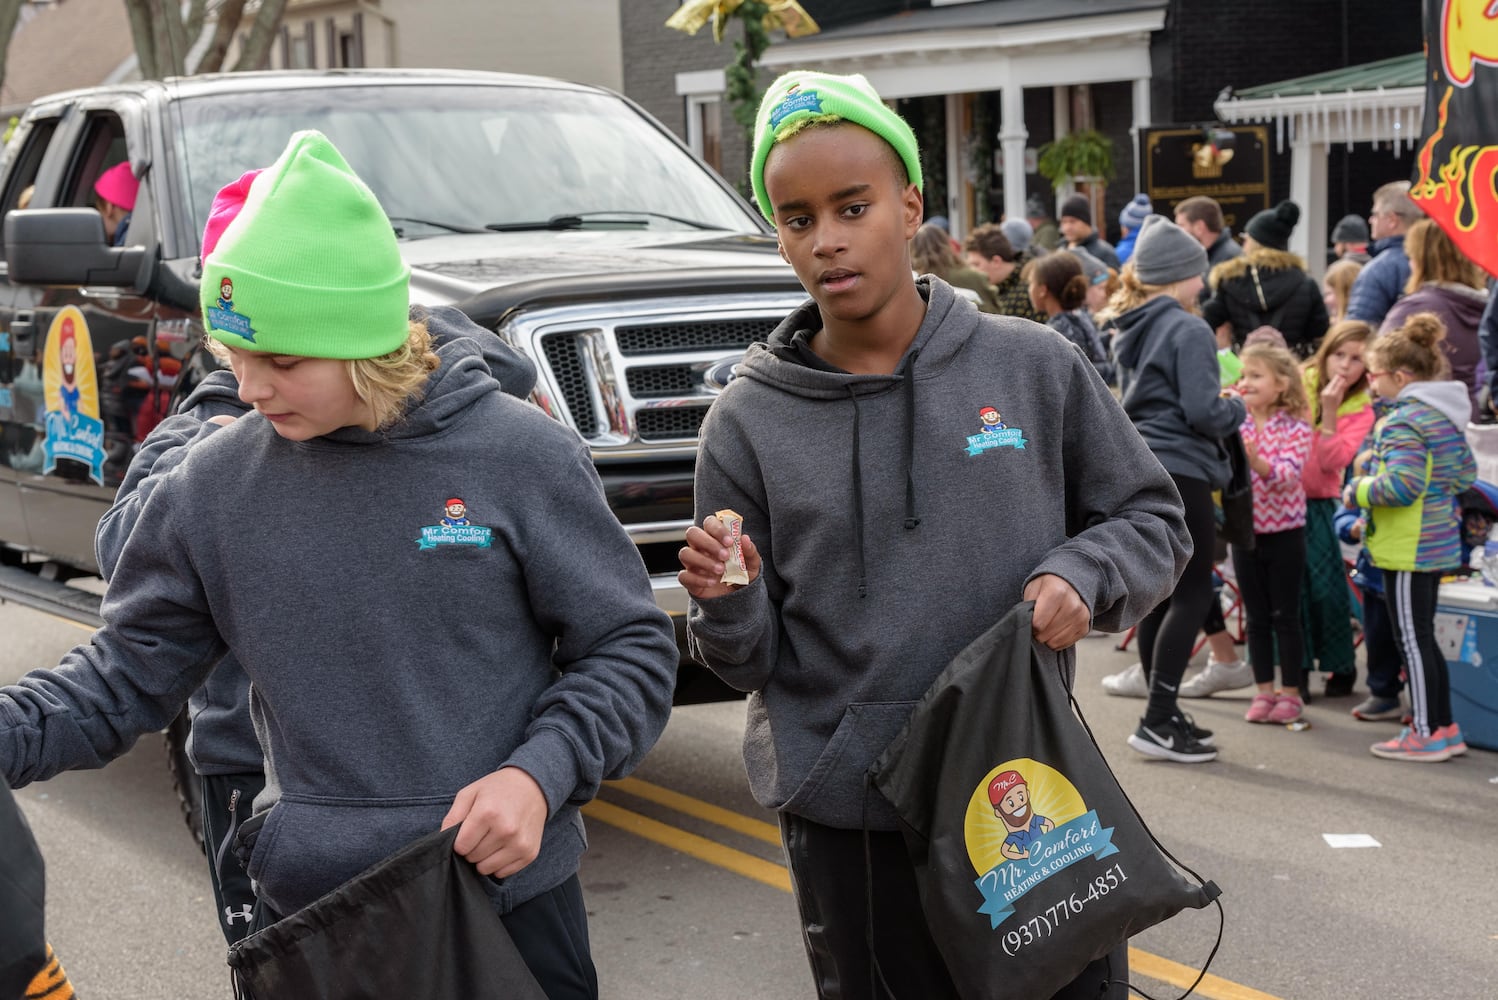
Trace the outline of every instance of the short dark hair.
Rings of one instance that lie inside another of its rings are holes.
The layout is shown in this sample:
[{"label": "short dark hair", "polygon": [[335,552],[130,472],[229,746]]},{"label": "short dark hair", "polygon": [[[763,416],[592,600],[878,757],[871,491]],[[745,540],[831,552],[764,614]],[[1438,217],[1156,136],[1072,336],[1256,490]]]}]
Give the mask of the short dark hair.
[{"label": "short dark hair", "polygon": [[974,229],[965,240],[964,249],[968,252],[976,252],[986,260],[997,256],[1006,262],[1013,262],[1017,256],[1012,244],[999,225],[992,223],[986,223]]},{"label": "short dark hair", "polygon": [[1174,210],[1176,215],[1184,215],[1190,222],[1203,222],[1208,230],[1214,233],[1221,233],[1226,226],[1220,204],[1212,197],[1199,195],[1188,198],[1177,204]]}]

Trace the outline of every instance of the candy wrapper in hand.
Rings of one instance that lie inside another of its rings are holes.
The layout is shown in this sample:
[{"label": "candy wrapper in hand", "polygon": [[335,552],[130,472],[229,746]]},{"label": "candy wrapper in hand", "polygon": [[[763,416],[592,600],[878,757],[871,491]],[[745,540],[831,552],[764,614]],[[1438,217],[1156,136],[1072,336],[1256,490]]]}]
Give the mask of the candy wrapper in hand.
[{"label": "candy wrapper in hand", "polygon": [[730,552],[725,564],[725,569],[720,582],[727,584],[747,585],[750,581],[744,565],[741,536],[743,520],[742,515],[730,509],[718,510],[714,515],[730,530],[730,536],[728,541]]}]

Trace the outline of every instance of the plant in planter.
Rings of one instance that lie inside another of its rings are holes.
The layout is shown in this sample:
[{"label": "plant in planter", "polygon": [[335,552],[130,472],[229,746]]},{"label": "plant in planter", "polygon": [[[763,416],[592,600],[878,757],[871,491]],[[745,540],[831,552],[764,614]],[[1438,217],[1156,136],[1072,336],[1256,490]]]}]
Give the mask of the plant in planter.
[{"label": "plant in planter", "polygon": [[1070,133],[1043,145],[1038,152],[1038,171],[1049,180],[1057,191],[1078,179],[1088,180],[1111,181],[1115,172],[1112,141],[1096,130],[1084,130]]}]

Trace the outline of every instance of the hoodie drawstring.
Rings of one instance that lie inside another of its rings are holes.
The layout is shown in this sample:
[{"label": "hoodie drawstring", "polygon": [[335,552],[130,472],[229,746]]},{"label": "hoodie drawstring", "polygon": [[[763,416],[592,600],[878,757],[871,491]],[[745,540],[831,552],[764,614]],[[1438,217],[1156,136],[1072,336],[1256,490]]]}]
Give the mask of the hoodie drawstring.
[{"label": "hoodie drawstring", "polygon": [[863,599],[867,593],[866,564],[864,533],[864,508],[860,453],[860,413],[856,393],[851,384],[846,387],[853,407],[852,445],[851,449],[855,544],[858,574],[858,596]]},{"label": "hoodie drawstring", "polygon": [[[858,597],[867,597],[867,568],[864,525],[864,499],[860,452],[860,412],[856,391],[851,383],[847,389],[853,408],[852,444],[851,448],[855,546],[858,575]],[[905,383],[906,421],[904,448],[905,488],[905,509],[904,528],[911,531],[922,523],[916,509],[914,474],[915,426],[916,411],[914,366],[920,352],[911,351],[904,377]]]},{"label": "hoodie drawstring", "polygon": [[912,350],[906,368],[905,380],[906,386],[906,432],[904,456],[906,487],[906,505],[904,525],[906,530],[912,530],[920,524],[920,519],[915,510],[915,490],[913,474],[916,413],[914,368],[920,352]]}]

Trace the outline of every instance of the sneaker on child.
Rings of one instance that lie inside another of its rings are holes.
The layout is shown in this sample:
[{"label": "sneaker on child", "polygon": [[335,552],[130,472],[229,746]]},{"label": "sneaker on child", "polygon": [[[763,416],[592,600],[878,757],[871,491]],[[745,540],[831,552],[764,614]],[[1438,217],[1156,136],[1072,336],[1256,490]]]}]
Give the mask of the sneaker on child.
[{"label": "sneaker on child", "polygon": [[1252,670],[1248,663],[1242,660],[1223,662],[1209,657],[1206,667],[1194,676],[1184,681],[1179,691],[1179,696],[1187,698],[1206,698],[1218,692],[1248,687],[1254,683]]},{"label": "sneaker on child", "polygon": [[1158,724],[1148,724],[1142,721],[1127,741],[1129,746],[1144,755],[1184,763],[1201,763],[1213,760],[1217,755],[1217,749],[1202,744],[1193,738],[1187,729],[1183,718],[1177,716]]},{"label": "sneaker on child", "polygon": [[1370,749],[1374,755],[1385,759],[1421,762],[1439,762],[1449,760],[1452,753],[1445,740],[1436,734],[1426,737],[1421,736],[1410,727],[1405,727],[1398,736],[1390,740],[1374,744]]},{"label": "sneaker on child", "polygon": [[1277,698],[1267,717],[1267,722],[1285,724],[1298,720],[1303,715],[1303,702],[1298,696],[1280,694]]},{"label": "sneaker on child", "polygon": [[1397,719],[1403,715],[1403,707],[1398,697],[1387,698],[1376,695],[1371,695],[1351,710],[1351,714],[1356,718],[1363,721],[1379,721]]},{"label": "sneaker on child", "polygon": [[1106,693],[1117,696],[1141,698],[1149,697],[1149,685],[1143,670],[1142,663],[1136,663],[1121,672],[1106,676],[1102,680],[1102,685]]},{"label": "sneaker on child", "polygon": [[1454,723],[1437,729],[1433,735],[1444,740],[1452,757],[1467,754],[1468,748],[1458,724]]},{"label": "sneaker on child", "polygon": [[1266,723],[1270,721],[1270,716],[1276,706],[1277,698],[1273,693],[1261,693],[1254,696],[1244,717],[1249,723]]}]

